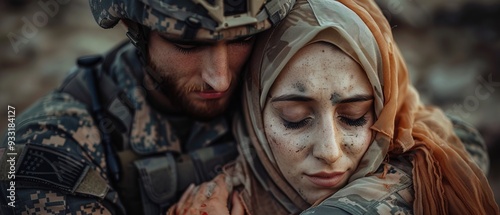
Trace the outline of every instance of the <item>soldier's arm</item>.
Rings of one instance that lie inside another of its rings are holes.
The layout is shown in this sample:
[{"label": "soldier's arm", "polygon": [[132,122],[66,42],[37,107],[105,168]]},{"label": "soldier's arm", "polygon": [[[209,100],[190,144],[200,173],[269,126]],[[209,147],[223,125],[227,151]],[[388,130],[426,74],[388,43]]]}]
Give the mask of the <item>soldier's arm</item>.
[{"label": "soldier's arm", "polygon": [[[105,163],[98,130],[93,124],[92,119],[83,106],[64,95],[53,94],[43,99],[36,105],[16,120],[15,151],[10,150],[7,138],[0,144],[4,154],[0,160],[4,167],[11,168],[8,160],[12,157],[6,152],[14,152],[19,156],[15,158],[15,173],[9,178],[8,172],[2,172],[1,181],[1,214],[120,214],[120,205],[117,195],[110,187],[105,175]],[[14,197],[8,198],[12,192]]]},{"label": "soldier's arm", "polygon": [[[82,197],[62,193],[57,191],[41,189],[16,188],[15,208],[7,205],[12,200],[7,199],[8,202],[2,202],[1,210],[2,214],[8,215],[21,214],[90,214],[94,215],[101,214],[117,214],[109,210],[110,206],[105,206],[105,203],[94,198]],[[5,195],[4,193],[2,200],[5,200]]]}]

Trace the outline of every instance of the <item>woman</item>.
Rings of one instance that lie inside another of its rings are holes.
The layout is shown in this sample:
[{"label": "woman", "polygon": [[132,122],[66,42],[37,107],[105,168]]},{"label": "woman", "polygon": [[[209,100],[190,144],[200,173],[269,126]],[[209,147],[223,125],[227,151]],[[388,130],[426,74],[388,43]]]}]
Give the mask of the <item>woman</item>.
[{"label": "woman", "polygon": [[173,214],[229,214],[226,202],[233,189],[237,190],[230,199],[232,214],[298,214],[351,214],[499,214],[492,192],[484,175],[465,150],[463,145],[454,133],[452,125],[440,110],[422,105],[414,88],[409,84],[407,70],[392,37],[389,25],[373,1],[325,0],[298,1],[286,19],[273,30],[260,37],[255,48],[244,90],[244,121],[235,121],[235,131],[240,147],[241,157],[213,181],[188,190],[175,207],[169,211]]}]

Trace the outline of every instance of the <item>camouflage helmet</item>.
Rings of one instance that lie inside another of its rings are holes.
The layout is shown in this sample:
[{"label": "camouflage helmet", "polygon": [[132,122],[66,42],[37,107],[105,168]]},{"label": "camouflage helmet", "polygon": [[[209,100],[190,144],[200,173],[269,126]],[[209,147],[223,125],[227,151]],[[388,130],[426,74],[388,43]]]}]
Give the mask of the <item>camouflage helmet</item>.
[{"label": "camouflage helmet", "polygon": [[89,0],[92,12],[96,21],[102,28],[109,28],[113,27],[122,19],[127,19],[142,25],[151,30],[155,30],[165,33],[170,37],[188,40],[210,40],[235,39],[257,33],[267,29],[284,18],[293,5],[296,0],[177,0]]}]

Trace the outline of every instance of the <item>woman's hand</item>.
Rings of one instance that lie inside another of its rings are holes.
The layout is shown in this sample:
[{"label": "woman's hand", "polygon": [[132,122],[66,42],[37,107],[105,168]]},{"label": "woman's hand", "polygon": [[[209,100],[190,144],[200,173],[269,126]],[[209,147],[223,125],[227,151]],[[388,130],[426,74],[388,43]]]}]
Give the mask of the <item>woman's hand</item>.
[{"label": "woman's hand", "polygon": [[231,196],[231,203],[232,205],[231,212],[229,212],[228,205],[229,190],[225,182],[225,175],[221,174],[209,182],[204,183],[197,187],[193,185],[189,186],[178,202],[168,210],[167,214],[170,215],[245,215],[243,204],[239,198],[237,192],[233,192]]}]

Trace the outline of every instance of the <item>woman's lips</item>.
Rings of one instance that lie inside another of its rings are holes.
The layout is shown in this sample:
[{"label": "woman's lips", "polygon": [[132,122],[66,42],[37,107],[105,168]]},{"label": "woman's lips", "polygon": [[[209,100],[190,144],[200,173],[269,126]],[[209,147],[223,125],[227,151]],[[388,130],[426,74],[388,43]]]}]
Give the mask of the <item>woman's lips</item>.
[{"label": "woman's lips", "polygon": [[307,178],[314,184],[320,187],[333,187],[337,185],[341,182],[345,175],[345,172],[335,172],[331,173],[323,172],[319,172],[321,173],[311,174],[306,174]]},{"label": "woman's lips", "polygon": [[227,91],[222,92],[218,91],[210,90],[206,90],[208,91],[202,91],[196,92],[201,98],[206,99],[219,99],[225,96],[225,95]]}]

